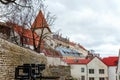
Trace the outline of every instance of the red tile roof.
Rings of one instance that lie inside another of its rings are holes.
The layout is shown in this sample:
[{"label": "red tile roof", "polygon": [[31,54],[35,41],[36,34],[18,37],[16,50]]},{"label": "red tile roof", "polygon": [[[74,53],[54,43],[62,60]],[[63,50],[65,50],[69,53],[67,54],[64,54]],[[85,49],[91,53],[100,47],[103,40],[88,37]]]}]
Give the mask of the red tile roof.
[{"label": "red tile roof", "polygon": [[[28,38],[33,38],[32,33],[32,31],[28,29],[24,29],[22,26],[16,25],[15,24],[14,29],[18,34]],[[34,31],[34,35],[37,40],[39,39],[39,37]]]},{"label": "red tile roof", "polygon": [[39,28],[46,28],[51,32],[50,28],[49,28],[46,20],[42,12],[43,11],[39,11],[39,12],[36,18],[33,23],[31,28],[36,28],[34,29]]},{"label": "red tile roof", "polygon": [[[23,36],[27,38],[33,38],[32,33],[32,31],[28,29],[25,29],[21,26],[16,25],[15,24],[14,29],[18,34]],[[39,36],[34,32],[34,37],[35,35],[36,40],[39,40]]]},{"label": "red tile roof", "polygon": [[108,66],[117,66],[118,62],[118,57],[105,57],[107,58],[103,58],[102,61]]},{"label": "red tile roof", "polygon": [[92,60],[90,59],[67,59],[63,61],[67,62],[65,63],[72,64],[87,64]]},{"label": "red tile roof", "polygon": [[[7,22],[6,24],[9,26],[13,26],[13,30],[14,29],[16,33],[18,33],[21,37],[29,39],[28,41],[23,41],[24,44],[33,45],[33,35],[32,31],[28,29],[24,29],[24,27],[22,26],[20,26],[14,23]],[[35,43],[37,46],[39,42],[39,38],[40,38],[34,31]],[[43,47],[42,43],[41,46],[42,47]],[[43,40],[43,42],[44,42],[44,41]]]}]

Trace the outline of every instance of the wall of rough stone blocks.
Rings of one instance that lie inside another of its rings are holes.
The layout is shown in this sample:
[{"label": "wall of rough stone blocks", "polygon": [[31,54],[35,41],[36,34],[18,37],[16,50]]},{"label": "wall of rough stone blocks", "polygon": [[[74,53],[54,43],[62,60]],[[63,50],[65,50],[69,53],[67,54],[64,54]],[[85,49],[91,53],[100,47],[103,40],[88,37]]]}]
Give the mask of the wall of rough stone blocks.
[{"label": "wall of rough stone blocks", "polygon": [[[11,43],[0,38],[0,80],[16,80],[14,79],[15,77],[15,67],[19,66],[17,65],[29,64],[33,64],[31,63],[38,64],[42,64],[40,63],[46,64],[47,62],[47,58],[46,60],[45,56],[39,54],[34,52],[35,51],[32,51],[28,49],[26,49]],[[49,75],[50,77],[49,69],[47,68],[43,71],[43,75],[47,75],[45,76]]]}]

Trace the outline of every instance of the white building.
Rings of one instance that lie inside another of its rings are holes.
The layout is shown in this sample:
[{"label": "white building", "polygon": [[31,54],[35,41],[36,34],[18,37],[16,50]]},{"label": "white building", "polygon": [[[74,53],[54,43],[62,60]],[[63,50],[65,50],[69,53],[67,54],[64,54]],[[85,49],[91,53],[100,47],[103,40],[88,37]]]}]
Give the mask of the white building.
[{"label": "white building", "polygon": [[79,80],[87,80],[87,66],[86,68],[87,65],[86,64],[91,60],[89,59],[65,59],[67,60],[63,60],[69,65],[70,65],[71,69],[71,76],[76,79]]},{"label": "white building", "polygon": [[109,75],[108,80],[116,80],[117,73],[116,75],[116,73],[118,61],[118,57],[106,57],[105,59],[104,57],[102,61],[108,66],[108,77]]},{"label": "white building", "polygon": [[72,60],[74,59],[65,60],[65,62],[69,64],[71,68],[71,76],[76,79],[79,80],[108,80],[108,70],[107,65],[102,62],[102,60],[97,57],[94,57],[94,58],[90,60],[91,59],[82,59]]},{"label": "white building", "polygon": [[101,59],[97,57],[93,58],[87,65],[87,80],[108,80],[108,70],[107,65],[103,63]]}]

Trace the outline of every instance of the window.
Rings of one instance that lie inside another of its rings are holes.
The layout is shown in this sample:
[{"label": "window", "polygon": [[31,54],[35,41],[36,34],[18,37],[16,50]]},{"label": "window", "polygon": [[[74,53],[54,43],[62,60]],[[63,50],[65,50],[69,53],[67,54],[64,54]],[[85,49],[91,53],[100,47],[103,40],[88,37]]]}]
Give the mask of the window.
[{"label": "window", "polygon": [[81,76],[81,80],[85,80],[85,76]]},{"label": "window", "polygon": [[99,69],[99,74],[104,74],[104,69]]},{"label": "window", "polygon": [[104,80],[106,79],[102,77],[100,78],[98,79],[100,80]]},{"label": "window", "polygon": [[84,72],[84,68],[81,68],[81,72]]},{"label": "window", "polygon": [[94,74],[94,69],[89,69],[89,73],[91,74]]},{"label": "window", "polygon": [[89,80],[94,80],[94,77],[89,77]]},{"label": "window", "polygon": [[62,49],[63,53],[65,53],[65,54],[67,53],[63,50]]},{"label": "window", "polygon": [[53,43],[51,43],[50,46],[53,46]]}]

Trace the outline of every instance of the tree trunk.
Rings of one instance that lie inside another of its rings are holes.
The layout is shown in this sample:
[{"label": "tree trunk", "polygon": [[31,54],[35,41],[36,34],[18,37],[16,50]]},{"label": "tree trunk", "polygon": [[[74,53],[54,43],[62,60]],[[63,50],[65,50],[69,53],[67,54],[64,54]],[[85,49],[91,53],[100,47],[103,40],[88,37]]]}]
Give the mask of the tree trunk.
[{"label": "tree trunk", "polygon": [[41,33],[39,41],[37,48],[37,52],[41,52],[41,46],[42,40],[44,29],[44,28],[43,26]]}]

